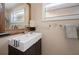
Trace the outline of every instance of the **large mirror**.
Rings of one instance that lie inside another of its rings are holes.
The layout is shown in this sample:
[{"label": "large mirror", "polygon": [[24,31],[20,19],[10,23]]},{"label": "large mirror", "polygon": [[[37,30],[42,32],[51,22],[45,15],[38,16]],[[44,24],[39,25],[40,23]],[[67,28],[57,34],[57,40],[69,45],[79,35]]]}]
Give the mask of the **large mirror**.
[{"label": "large mirror", "polygon": [[29,26],[29,4],[25,3],[5,3],[5,21],[6,25],[5,23],[6,27],[6,29],[5,27],[6,31],[8,30],[11,31],[9,30],[22,29],[26,29],[24,28]]}]

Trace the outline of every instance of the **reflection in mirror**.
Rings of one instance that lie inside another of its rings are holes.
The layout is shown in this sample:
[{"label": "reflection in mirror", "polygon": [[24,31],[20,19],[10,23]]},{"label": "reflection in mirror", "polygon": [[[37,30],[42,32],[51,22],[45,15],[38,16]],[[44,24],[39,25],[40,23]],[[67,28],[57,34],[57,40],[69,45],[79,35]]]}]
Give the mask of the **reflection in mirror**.
[{"label": "reflection in mirror", "polygon": [[5,18],[6,22],[5,20],[6,26],[6,30],[10,30],[21,29],[25,29],[25,27],[28,27],[29,23],[28,25],[29,19],[29,5],[25,3],[5,3]]}]

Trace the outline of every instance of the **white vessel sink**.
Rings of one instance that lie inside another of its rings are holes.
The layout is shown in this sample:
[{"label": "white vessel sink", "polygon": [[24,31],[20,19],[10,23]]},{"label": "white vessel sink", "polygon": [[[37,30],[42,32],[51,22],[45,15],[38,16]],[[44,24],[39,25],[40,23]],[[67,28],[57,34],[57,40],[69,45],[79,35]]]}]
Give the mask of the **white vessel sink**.
[{"label": "white vessel sink", "polygon": [[[8,42],[10,43],[8,44],[19,50],[23,52],[24,52],[34,44],[40,39],[42,38],[42,34],[40,33],[35,33],[37,32],[29,33],[31,32],[24,34],[20,36],[14,37],[15,38],[11,37],[10,37]],[[17,46],[14,46],[14,40],[20,41],[19,42],[19,46],[15,47]]]}]

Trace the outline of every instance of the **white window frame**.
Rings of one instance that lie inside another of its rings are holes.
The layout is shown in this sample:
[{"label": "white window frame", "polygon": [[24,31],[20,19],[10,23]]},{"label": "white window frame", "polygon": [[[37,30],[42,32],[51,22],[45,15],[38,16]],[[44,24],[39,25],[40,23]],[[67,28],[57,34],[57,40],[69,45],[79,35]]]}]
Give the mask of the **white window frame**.
[{"label": "white window frame", "polygon": [[[43,4],[42,10],[43,8],[42,12],[43,10],[42,16],[43,20],[41,21],[55,21],[66,20],[70,20],[79,19],[79,14],[70,15],[64,16],[57,17],[59,16],[55,17],[47,17],[49,18],[45,17],[46,15],[46,13],[45,4]],[[66,4],[65,6],[61,6],[60,4],[61,8],[76,6],[79,6],[79,4],[69,4],[69,6]],[[58,8],[60,7],[56,7],[54,8]]]}]

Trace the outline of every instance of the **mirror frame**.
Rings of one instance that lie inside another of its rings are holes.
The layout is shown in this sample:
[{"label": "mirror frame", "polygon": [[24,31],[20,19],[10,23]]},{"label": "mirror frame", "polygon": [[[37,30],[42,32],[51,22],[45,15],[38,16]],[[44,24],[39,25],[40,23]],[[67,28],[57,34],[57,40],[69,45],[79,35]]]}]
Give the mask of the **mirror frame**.
[{"label": "mirror frame", "polygon": [[[26,31],[26,27],[25,29],[16,29],[6,31],[9,32],[11,34],[16,34],[21,33],[25,31]],[[27,4],[29,7],[29,14],[28,23],[28,27],[30,27],[30,23],[31,17],[31,4],[29,3],[24,3]]]},{"label": "mirror frame", "polygon": [[28,27],[30,27],[30,23],[31,17],[31,4],[30,3],[26,3],[28,6],[29,4],[29,16]]}]

